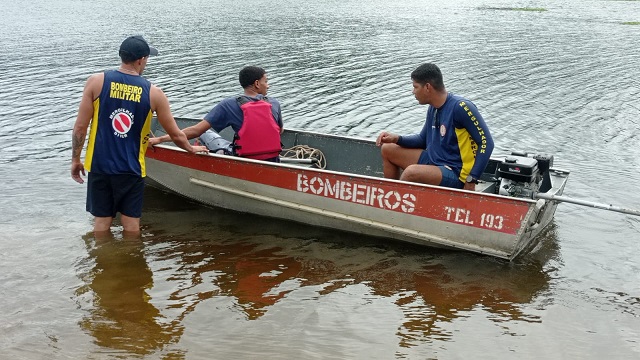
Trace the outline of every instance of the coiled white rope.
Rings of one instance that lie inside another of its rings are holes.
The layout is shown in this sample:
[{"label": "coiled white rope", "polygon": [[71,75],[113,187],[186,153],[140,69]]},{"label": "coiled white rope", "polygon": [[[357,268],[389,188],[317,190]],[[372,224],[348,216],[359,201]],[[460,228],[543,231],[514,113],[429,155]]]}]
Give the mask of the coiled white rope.
[{"label": "coiled white rope", "polygon": [[315,161],[314,165],[323,170],[326,166],[326,160],[324,154],[318,149],[312,148],[306,145],[297,145],[290,148],[283,149],[280,158],[301,159],[314,159]]}]

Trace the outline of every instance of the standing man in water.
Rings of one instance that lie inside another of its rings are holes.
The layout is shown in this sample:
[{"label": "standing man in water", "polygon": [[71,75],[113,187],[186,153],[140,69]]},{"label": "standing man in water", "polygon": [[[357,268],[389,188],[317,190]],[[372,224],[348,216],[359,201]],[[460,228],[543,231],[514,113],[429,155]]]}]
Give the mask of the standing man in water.
[{"label": "standing man in water", "polygon": [[[72,136],[72,152],[71,175],[77,183],[84,183],[85,168],[89,173],[87,192],[86,209],[95,217],[94,232],[101,234],[109,231],[114,217],[120,212],[122,225],[126,234],[139,234],[145,175],[145,155],[152,116],[155,112],[160,123],[177,145],[191,153],[208,150],[203,146],[191,146],[185,135],[178,127],[171,113],[169,102],[163,91],[141,76],[147,64],[149,55],[157,55],[158,51],[149,45],[142,36],[130,36],[121,43],[119,54],[122,62],[118,70],[107,71],[90,76],[84,88]],[[89,125],[90,133],[84,165],[80,158]]]},{"label": "standing man in water", "polygon": [[381,147],[384,177],[468,190],[475,190],[475,185],[482,174],[490,158],[494,145],[490,132],[478,110],[472,102],[460,96],[446,92],[441,71],[435,64],[427,63],[420,66],[412,72],[413,94],[420,105],[430,105],[427,111],[426,121],[421,133],[401,136],[384,131],[377,137],[376,144]]}]

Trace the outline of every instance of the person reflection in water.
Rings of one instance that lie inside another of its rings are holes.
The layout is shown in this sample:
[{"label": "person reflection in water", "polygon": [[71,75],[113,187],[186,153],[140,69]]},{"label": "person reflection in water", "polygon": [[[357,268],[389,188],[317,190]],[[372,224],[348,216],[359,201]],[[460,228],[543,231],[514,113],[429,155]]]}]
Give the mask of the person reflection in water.
[{"label": "person reflection in water", "polygon": [[87,235],[85,240],[89,251],[89,261],[94,261],[94,267],[86,274],[88,290],[92,292],[93,302],[88,314],[80,323],[81,328],[94,337],[97,345],[130,354],[146,355],[161,349],[179,336],[169,322],[163,324],[163,315],[149,302],[150,298],[147,292],[153,285],[152,272],[148,266],[143,251],[143,244],[139,238],[118,240],[109,235],[97,238]]}]

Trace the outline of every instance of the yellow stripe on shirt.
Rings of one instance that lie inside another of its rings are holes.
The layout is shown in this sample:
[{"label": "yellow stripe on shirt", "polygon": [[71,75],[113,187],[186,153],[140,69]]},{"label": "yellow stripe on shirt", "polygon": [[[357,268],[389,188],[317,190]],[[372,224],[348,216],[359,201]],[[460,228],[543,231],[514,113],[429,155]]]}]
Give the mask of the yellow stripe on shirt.
[{"label": "yellow stripe on shirt", "polygon": [[86,170],[90,172],[95,145],[96,137],[98,126],[98,114],[100,106],[100,101],[99,96],[93,103],[93,110],[94,108],[93,116],[91,122],[90,129],[89,140],[85,157],[85,162],[84,166]]},{"label": "yellow stripe on shirt", "polygon": [[153,111],[149,111],[142,129],[140,140],[140,145],[139,160],[141,168],[141,176],[144,177],[146,176],[146,172],[145,155],[148,144],[149,137],[151,126],[151,122]]},{"label": "yellow stripe on shirt", "polygon": [[462,163],[462,168],[460,172],[460,181],[465,182],[467,177],[470,173],[475,163],[475,158],[477,149],[477,145],[470,135],[468,131],[464,128],[457,128],[455,129],[458,142],[458,146],[460,151],[460,155]]}]

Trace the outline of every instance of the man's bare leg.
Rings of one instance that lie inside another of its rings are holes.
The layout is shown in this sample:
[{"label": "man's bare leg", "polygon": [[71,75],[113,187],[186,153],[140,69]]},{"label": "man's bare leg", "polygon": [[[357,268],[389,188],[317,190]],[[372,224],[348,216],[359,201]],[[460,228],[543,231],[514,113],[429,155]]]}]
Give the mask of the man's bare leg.
[{"label": "man's bare leg", "polygon": [[121,214],[120,221],[123,226],[123,232],[128,236],[136,236],[141,233],[140,232],[140,218],[136,218],[127,216]]},{"label": "man's bare leg", "polygon": [[95,217],[94,222],[94,233],[97,235],[103,235],[109,233],[110,233],[110,229],[113,219],[112,217]]},{"label": "man's bare leg", "polygon": [[400,180],[412,182],[415,182],[433,185],[439,185],[442,180],[442,173],[439,167],[432,165],[426,165],[414,164],[407,167],[403,172],[400,178]]},{"label": "man's bare leg", "polygon": [[404,148],[394,143],[386,143],[381,145],[381,154],[383,162],[383,173],[385,178],[398,179],[400,178],[401,171],[413,164],[417,164],[422,151],[421,149]]}]

